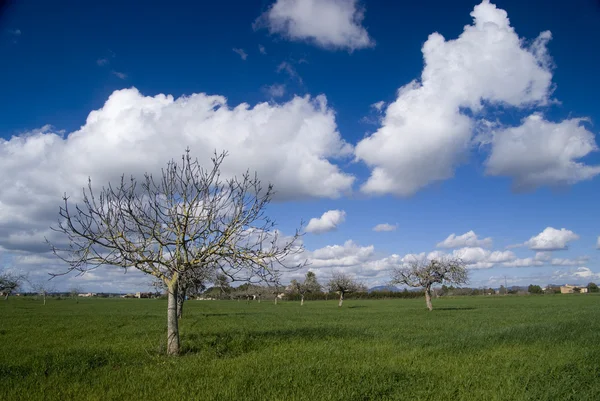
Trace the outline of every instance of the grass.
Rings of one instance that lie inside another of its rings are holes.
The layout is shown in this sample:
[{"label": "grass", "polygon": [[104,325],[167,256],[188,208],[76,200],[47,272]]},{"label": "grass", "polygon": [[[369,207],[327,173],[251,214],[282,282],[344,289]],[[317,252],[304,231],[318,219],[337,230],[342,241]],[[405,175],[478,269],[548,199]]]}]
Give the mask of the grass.
[{"label": "grass", "polygon": [[516,297],[464,297],[434,300],[434,312],[428,313],[423,300],[347,301],[340,310],[334,301],[307,302],[303,308],[297,303],[250,303],[230,301],[188,301],[180,327],[184,354],[175,358],[164,357],[166,302],[162,300],[112,299],[50,300],[45,307],[37,300],[13,298],[0,303],[0,400],[234,400],[597,400],[600,393],[600,295],[568,295]]}]

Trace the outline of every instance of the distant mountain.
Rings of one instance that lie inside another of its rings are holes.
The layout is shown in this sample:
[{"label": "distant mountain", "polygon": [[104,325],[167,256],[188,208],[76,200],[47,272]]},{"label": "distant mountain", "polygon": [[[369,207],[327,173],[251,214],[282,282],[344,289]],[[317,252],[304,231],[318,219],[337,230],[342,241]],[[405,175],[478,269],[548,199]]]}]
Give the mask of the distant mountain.
[{"label": "distant mountain", "polygon": [[395,292],[399,292],[403,291],[394,286],[384,285],[380,286],[376,286],[369,289],[368,292],[385,291]]}]

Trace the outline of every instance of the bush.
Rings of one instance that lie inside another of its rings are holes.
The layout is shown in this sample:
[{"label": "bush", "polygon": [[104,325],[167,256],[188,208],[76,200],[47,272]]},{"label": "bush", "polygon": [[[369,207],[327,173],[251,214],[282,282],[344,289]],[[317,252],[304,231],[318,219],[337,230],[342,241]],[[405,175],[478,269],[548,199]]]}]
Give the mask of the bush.
[{"label": "bush", "polygon": [[539,285],[535,285],[531,284],[528,288],[528,292],[531,294],[541,294],[543,293],[542,289]]}]

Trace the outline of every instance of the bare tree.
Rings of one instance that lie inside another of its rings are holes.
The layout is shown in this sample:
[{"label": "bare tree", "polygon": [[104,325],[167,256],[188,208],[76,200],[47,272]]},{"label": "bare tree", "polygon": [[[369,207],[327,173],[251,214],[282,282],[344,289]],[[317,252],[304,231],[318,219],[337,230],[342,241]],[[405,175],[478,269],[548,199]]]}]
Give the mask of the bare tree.
[{"label": "bare tree", "polygon": [[292,237],[283,238],[275,227],[275,223],[265,215],[265,210],[273,195],[273,186],[263,187],[257,177],[247,172],[240,178],[221,179],[220,169],[226,153],[216,154],[212,159],[212,167],[205,170],[187,149],[180,162],[170,161],[157,180],[150,174],[145,174],[142,180],[122,177],[118,185],[109,184],[97,194],[90,181],[83,191],[82,202],[74,206],[65,194],[64,204],[60,209],[58,227],[53,228],[67,237],[70,246],[63,250],[52,245],[53,252],[70,266],[63,274],[75,271],[83,273],[102,265],[120,266],[124,269],[134,268],[158,278],[166,285],[168,298],[167,319],[167,354],[176,355],[180,350],[177,310],[177,299],[182,281],[189,275],[211,276],[221,273],[233,281],[249,281],[253,278],[267,279],[279,268],[302,267],[306,262],[298,262],[290,266],[287,262],[291,256],[302,251],[302,245],[296,241],[301,234],[297,231]]},{"label": "bare tree", "polygon": [[221,273],[216,275],[215,282],[214,281],[215,286],[219,288],[220,294],[220,298],[224,300],[225,296],[231,297],[231,291],[232,291],[228,277],[224,274]]},{"label": "bare tree", "polygon": [[366,287],[362,284],[356,281],[348,275],[343,273],[333,273],[332,277],[328,283],[327,287],[330,292],[334,292],[340,295],[338,306],[342,308],[344,297],[346,293],[354,292],[358,292],[365,291]]},{"label": "bare tree", "polygon": [[33,282],[29,282],[30,285],[33,291],[37,294],[42,297],[43,301],[43,305],[46,305],[46,298],[48,294],[54,292],[55,288],[52,283],[48,280],[40,280],[42,281]]},{"label": "bare tree", "polygon": [[77,298],[80,293],[82,293],[82,289],[79,287],[74,286],[69,289],[69,292],[72,298]]},{"label": "bare tree", "polygon": [[27,279],[27,275],[10,272],[0,271],[0,294],[4,295],[6,301],[13,292],[16,292]]},{"label": "bare tree", "polygon": [[464,284],[468,282],[468,272],[466,268],[466,264],[460,259],[456,258],[448,257],[430,260],[416,260],[410,261],[406,267],[394,269],[391,284],[401,284],[413,287],[419,287],[424,288],[425,292],[426,304],[429,310],[432,311],[431,294],[431,289],[433,284]]},{"label": "bare tree", "polygon": [[284,291],[285,287],[278,283],[277,283],[270,285],[271,293],[273,294],[274,298],[274,303],[276,306],[281,295]]}]

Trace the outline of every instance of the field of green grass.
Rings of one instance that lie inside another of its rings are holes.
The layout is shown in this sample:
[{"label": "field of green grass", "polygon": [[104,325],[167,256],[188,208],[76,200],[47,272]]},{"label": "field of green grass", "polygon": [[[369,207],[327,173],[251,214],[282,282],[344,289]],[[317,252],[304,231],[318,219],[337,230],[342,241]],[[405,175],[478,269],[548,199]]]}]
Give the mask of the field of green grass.
[{"label": "field of green grass", "polygon": [[600,400],[600,295],[576,295],[487,297],[464,297],[434,300],[434,312],[427,312],[423,300],[347,301],[340,310],[335,300],[307,302],[302,308],[297,302],[280,302],[188,301],[180,324],[184,354],[179,357],[164,357],[166,334],[166,300],[117,299],[49,300],[46,306],[33,299],[15,298],[0,302],[0,400],[384,400]]}]

